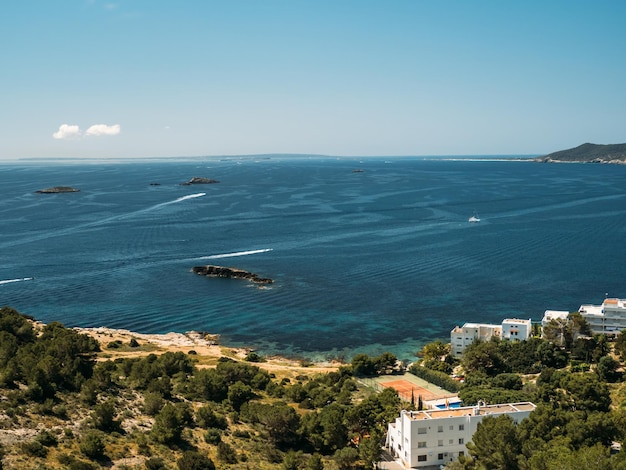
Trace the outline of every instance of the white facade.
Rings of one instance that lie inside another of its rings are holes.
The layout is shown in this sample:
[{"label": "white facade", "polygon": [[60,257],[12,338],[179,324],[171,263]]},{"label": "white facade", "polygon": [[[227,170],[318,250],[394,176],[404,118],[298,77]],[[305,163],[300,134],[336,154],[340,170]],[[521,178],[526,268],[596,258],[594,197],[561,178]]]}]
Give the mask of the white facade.
[{"label": "white facade", "polygon": [[592,305],[581,305],[578,312],[585,318],[594,334],[601,334],[614,335],[618,333],[622,330],[626,329],[626,299],[606,298],[601,306]]},{"label": "white facade", "polygon": [[502,338],[510,340],[518,340],[522,341],[530,338],[532,331],[532,323],[530,319],[526,320],[520,319],[505,319],[502,323]]},{"label": "white facade", "polygon": [[553,320],[560,320],[567,321],[569,316],[569,311],[564,311],[546,310],[542,319],[542,328],[544,328]]},{"label": "white facade", "polygon": [[520,403],[492,405],[438,410],[414,411],[407,411],[403,410],[395,422],[388,425],[386,446],[405,468],[421,468],[447,464],[467,452],[466,444],[470,442],[479,422],[486,416],[495,416],[507,413],[517,424],[535,409],[535,405],[529,402]]},{"label": "white facade", "polygon": [[451,352],[453,356],[460,356],[466,348],[476,340],[489,341],[493,337],[502,338],[502,325],[488,324],[466,323],[461,327],[455,327],[451,332]]}]

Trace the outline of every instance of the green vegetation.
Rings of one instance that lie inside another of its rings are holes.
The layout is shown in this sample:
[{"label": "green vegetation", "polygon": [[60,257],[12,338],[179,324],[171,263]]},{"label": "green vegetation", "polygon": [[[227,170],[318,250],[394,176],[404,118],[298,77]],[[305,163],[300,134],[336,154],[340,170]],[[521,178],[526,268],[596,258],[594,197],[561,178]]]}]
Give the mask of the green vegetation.
[{"label": "green vegetation", "polygon": [[[386,424],[397,415],[402,406],[396,393],[392,389],[379,394],[359,389],[350,365],[329,373],[278,379],[254,363],[264,360],[251,352],[243,362],[223,357],[214,366],[198,365],[197,356],[178,352],[153,353],[138,342],[106,341],[101,355],[99,344],[92,338],[56,323],[41,327],[11,308],[0,309],[0,428],[15,433],[16,439],[7,440],[0,449],[0,468],[93,469],[115,466],[132,469],[246,469],[307,469],[372,468],[379,457]],[[376,373],[394,370],[399,361],[387,352],[378,358],[361,357],[362,363]],[[127,352],[143,351],[137,356],[108,360],[112,351]],[[42,425],[47,431],[34,434]]]},{"label": "green vegetation", "polygon": [[[0,308],[0,428],[11,438],[0,441],[0,469],[96,469],[114,466],[129,469],[259,469],[328,470],[373,468],[381,455],[387,424],[397,417],[400,409],[419,409],[424,403],[402,403],[395,391],[386,387],[380,394],[360,385],[357,378],[402,372],[403,366],[392,353],[377,356],[355,355],[350,365],[325,374],[297,375],[279,378],[259,366],[263,359],[250,354],[242,361],[224,357],[207,365],[198,354],[167,352],[158,354],[145,345],[108,341],[102,353],[96,340],[55,323],[42,327],[9,307]],[[623,382],[623,362],[626,356],[626,335],[620,334],[612,343],[603,336],[591,336],[583,319],[573,315],[569,321],[549,325],[545,338],[534,337],[526,341],[495,341],[473,343],[459,360],[451,356],[449,346],[441,341],[430,342],[417,354],[421,359],[410,367],[410,372],[452,392],[457,392],[465,404],[532,401],[538,408],[518,425],[505,416],[484,418],[468,447],[469,454],[448,465],[449,469],[549,470],[555,468],[626,469],[626,453],[609,451],[614,443],[626,443],[626,389]],[[135,356],[111,360],[111,350],[141,352]]]},{"label": "green vegetation", "polygon": [[544,338],[533,337],[525,341],[503,341],[475,342],[466,349],[460,361],[452,359],[441,347],[441,342],[425,346],[419,354],[423,359],[411,368],[412,372],[430,380],[449,390],[455,387],[445,385],[445,377],[438,378],[442,363],[448,363],[465,378],[458,395],[467,406],[482,401],[491,404],[524,401],[531,401],[538,406],[529,418],[516,425],[508,416],[484,417],[468,446],[469,454],[448,465],[448,470],[504,469],[508,470],[593,469],[626,469],[626,451],[611,452],[611,448],[626,443],[626,388],[622,382],[623,361],[626,355],[626,335],[621,332],[612,344],[604,335],[592,335],[586,321],[578,314],[571,314],[567,321],[554,321],[544,330]]}]

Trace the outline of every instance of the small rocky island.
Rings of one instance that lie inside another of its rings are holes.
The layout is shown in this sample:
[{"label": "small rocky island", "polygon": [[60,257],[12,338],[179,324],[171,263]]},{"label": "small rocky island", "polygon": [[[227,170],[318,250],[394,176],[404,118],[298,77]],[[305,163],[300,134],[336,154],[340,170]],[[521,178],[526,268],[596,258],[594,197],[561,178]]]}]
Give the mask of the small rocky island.
[{"label": "small rocky island", "polygon": [[271,284],[274,282],[272,279],[259,277],[258,275],[241,269],[220,266],[210,265],[204,266],[196,266],[192,268],[192,271],[197,274],[212,277],[216,277],[234,279],[245,279],[258,284]]},{"label": "small rocky island", "polygon": [[552,153],[547,155],[536,158],[533,160],[544,163],[594,163],[617,164],[626,164],[626,144],[617,144],[601,145],[589,143],[585,143],[577,147]]},{"label": "small rocky island", "polygon": [[80,190],[72,187],[66,186],[56,186],[54,187],[48,188],[35,191],[35,193],[46,194],[60,193],[64,193],[79,192]]},{"label": "small rocky island", "polygon": [[192,177],[191,179],[185,182],[181,183],[181,185],[185,185],[204,184],[212,184],[219,183],[219,181],[217,180],[212,179],[203,177]]}]

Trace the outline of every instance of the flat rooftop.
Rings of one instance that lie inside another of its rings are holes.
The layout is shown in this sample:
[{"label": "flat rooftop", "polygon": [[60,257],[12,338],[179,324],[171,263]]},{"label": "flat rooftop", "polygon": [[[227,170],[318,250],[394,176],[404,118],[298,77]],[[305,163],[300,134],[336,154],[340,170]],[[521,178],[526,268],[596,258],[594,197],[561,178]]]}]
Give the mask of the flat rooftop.
[{"label": "flat rooftop", "polygon": [[582,314],[583,313],[587,315],[602,316],[603,314],[603,308],[602,306],[590,305],[581,305],[578,311]]},{"label": "flat rooftop", "polygon": [[626,300],[624,299],[610,298],[606,298],[603,303],[603,305],[613,307],[622,308],[626,308]]},{"label": "flat rooftop", "polygon": [[439,419],[466,416],[491,415],[527,411],[533,411],[536,407],[532,402],[522,402],[520,403],[499,404],[493,405],[471,406],[466,407],[443,409],[436,409],[417,411],[404,412],[413,420],[420,420]]},{"label": "flat rooftop", "polygon": [[491,324],[468,323],[467,323],[463,324],[463,328],[478,328],[482,327],[493,328],[501,328],[501,325]]}]

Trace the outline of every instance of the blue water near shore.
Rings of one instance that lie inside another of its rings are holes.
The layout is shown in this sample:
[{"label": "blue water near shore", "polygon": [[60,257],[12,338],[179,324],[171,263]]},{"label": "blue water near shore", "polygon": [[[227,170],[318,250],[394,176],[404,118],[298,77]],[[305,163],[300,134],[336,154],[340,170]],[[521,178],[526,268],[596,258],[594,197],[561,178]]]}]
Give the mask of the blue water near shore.
[{"label": "blue water near shore", "polygon": [[[68,326],[104,326],[150,333],[197,330],[221,334],[223,344],[253,346],[262,352],[320,359],[389,351],[410,359],[423,343],[436,338],[448,339],[450,329],[467,321],[499,322],[506,317],[540,319],[546,309],[575,310],[583,303],[601,303],[606,294],[626,298],[626,165],[537,164],[510,160],[386,158],[346,159],[274,156],[266,158],[199,159],[185,162],[156,161],[136,163],[80,164],[21,163],[0,165],[0,302],[45,322],[59,321]],[[205,278],[189,272],[194,265],[216,264],[244,269],[276,280],[270,288],[260,288],[245,281]],[[79,194],[34,194],[35,190],[60,185],[77,187]],[[184,186],[178,184],[196,176],[218,179],[219,184]],[[474,211],[481,217],[481,223],[467,223]]]}]

